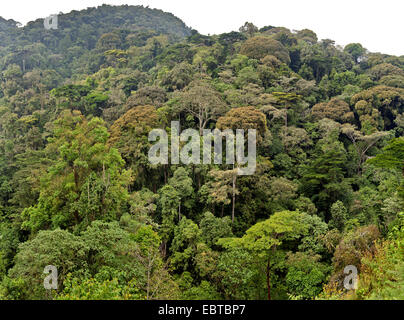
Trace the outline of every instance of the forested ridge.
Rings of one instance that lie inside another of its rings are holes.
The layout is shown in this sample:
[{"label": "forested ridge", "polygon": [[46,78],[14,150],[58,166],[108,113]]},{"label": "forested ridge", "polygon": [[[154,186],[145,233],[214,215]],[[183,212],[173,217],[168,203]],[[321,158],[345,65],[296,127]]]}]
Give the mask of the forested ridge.
[{"label": "forested ridge", "polygon": [[[318,39],[315,32],[274,26],[259,28],[248,22],[236,32],[207,36],[189,28],[172,14],[139,6],[103,6],[59,15],[59,29],[46,31],[41,18],[20,28],[14,20],[0,19],[0,299],[346,299],[404,299],[404,57],[370,52],[358,42],[339,47],[331,39]],[[171,134],[171,121],[179,121],[182,129],[257,129],[257,168],[252,176],[239,176],[232,165],[152,165],[148,159],[150,130],[161,128]],[[58,269],[58,290],[44,289],[44,269],[49,264]],[[344,288],[346,266],[355,266],[359,271],[358,289],[349,291]]]}]

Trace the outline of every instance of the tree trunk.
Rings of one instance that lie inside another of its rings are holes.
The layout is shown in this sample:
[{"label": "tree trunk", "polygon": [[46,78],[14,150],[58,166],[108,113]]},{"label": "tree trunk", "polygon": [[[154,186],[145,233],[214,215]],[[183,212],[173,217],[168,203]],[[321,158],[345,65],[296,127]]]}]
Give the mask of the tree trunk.
[{"label": "tree trunk", "polygon": [[147,300],[149,300],[150,284],[150,272],[151,268],[150,261],[150,250],[148,253],[148,260],[147,277]]},{"label": "tree trunk", "polygon": [[270,291],[271,290],[270,285],[270,259],[268,254],[267,266],[266,270],[266,274],[267,288],[268,300],[271,300],[271,296]]},{"label": "tree trunk", "polygon": [[199,131],[201,137],[203,134],[203,132],[204,126],[202,117],[200,117],[199,120]]},{"label": "tree trunk", "polygon": [[235,205],[236,191],[235,193],[236,187],[236,174],[233,175],[232,187],[233,191],[232,192],[232,223],[234,223],[235,213]]},{"label": "tree trunk", "polygon": [[161,245],[160,245],[159,249],[163,258],[165,258],[166,254],[166,245],[167,245],[166,241],[162,241]]}]

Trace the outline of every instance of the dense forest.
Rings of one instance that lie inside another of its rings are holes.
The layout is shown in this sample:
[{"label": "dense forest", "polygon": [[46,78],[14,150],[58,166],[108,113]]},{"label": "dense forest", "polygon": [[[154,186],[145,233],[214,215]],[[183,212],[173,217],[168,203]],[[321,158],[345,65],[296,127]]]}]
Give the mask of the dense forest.
[{"label": "dense forest", "polygon": [[[312,30],[295,30],[269,25],[259,29],[252,23],[246,23],[236,32],[207,36],[189,28],[172,14],[139,6],[103,6],[59,15],[58,30],[45,30],[42,18],[21,27],[13,20],[0,20],[0,299],[208,299],[284,299],[299,300],[322,299],[404,299],[404,57],[369,52],[364,45],[354,43],[341,47],[329,39],[320,40]],[[150,130],[161,128],[170,131],[172,121],[179,121],[182,129],[257,129],[257,166],[254,175],[238,176],[234,167],[226,164],[152,165],[148,158]],[[46,290],[43,285],[46,265],[56,266],[58,271],[58,290]],[[356,291],[344,288],[344,268],[355,265],[359,274]]]}]

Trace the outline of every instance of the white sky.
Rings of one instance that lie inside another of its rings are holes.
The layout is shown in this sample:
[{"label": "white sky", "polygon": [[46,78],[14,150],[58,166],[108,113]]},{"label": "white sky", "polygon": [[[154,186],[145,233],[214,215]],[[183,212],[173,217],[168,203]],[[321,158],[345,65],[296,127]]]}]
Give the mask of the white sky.
[{"label": "white sky", "polygon": [[204,34],[214,34],[235,31],[246,21],[252,22],[259,27],[269,25],[286,27],[293,30],[307,28],[315,31],[320,39],[328,38],[336,41],[337,44],[344,45],[353,42],[359,42],[372,52],[379,52],[397,55],[404,55],[403,31],[404,27],[404,0],[270,0],[127,0],[69,0],[65,1],[45,0],[1,0],[0,9],[0,16],[7,19],[13,19],[25,24],[29,21],[45,17],[51,14],[62,12],[67,13],[73,10],[78,10],[105,4],[116,5],[123,4],[148,6],[170,12],[182,19],[186,24]]}]

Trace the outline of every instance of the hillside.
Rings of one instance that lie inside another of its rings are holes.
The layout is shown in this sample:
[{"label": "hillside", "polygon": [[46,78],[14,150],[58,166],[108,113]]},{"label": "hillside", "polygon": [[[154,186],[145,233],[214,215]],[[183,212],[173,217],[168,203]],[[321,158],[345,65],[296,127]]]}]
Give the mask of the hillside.
[{"label": "hillside", "polygon": [[[0,49],[0,299],[149,299],[294,299],[341,299],[402,298],[404,249],[404,57],[369,52],[361,43],[352,43],[342,48],[329,39],[319,39],[314,31],[306,29],[296,31],[269,25],[260,29],[248,22],[237,31],[208,37],[190,29],[172,15],[147,8],[101,6],[60,16],[61,29],[45,31],[39,19],[18,30],[12,22],[1,21],[2,36],[12,40]],[[165,130],[167,140],[176,139],[171,121],[179,121],[182,130],[256,130],[256,169],[251,175],[239,175],[238,163],[174,163],[172,154],[160,164],[152,162],[149,151],[155,145],[149,135],[153,129]],[[49,265],[58,268],[58,289],[51,294],[43,287],[44,267]],[[348,290],[344,285],[344,269],[349,265],[360,273],[358,290]]]},{"label": "hillside", "polygon": [[[21,28],[15,28],[15,22],[11,20],[7,21],[1,18],[0,23],[0,38],[2,42],[0,53],[0,70],[4,70],[9,64],[14,63],[28,71],[36,67],[54,69],[64,76],[70,76],[73,61],[82,58],[78,63],[77,70],[82,69],[84,64],[89,57],[89,52],[97,51],[97,44],[103,34],[105,40],[112,48],[126,49],[131,45],[143,45],[149,37],[159,35],[167,35],[170,41],[176,41],[190,35],[191,31],[182,21],[170,13],[166,13],[160,10],[146,8],[142,6],[115,6],[103,5],[98,7],[58,15],[58,30],[45,30],[42,18],[32,22]],[[93,61],[87,61],[89,65]],[[87,64],[86,68],[91,68]]]}]

